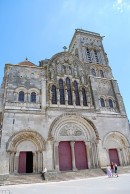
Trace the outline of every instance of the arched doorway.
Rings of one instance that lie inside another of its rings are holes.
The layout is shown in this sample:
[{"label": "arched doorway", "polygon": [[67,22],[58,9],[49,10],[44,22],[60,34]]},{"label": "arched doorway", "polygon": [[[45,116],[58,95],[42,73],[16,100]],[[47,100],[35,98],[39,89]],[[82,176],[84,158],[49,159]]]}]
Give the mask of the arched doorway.
[{"label": "arched doorway", "polygon": [[110,162],[114,162],[118,164],[119,165],[128,165],[130,164],[129,153],[129,146],[130,146],[128,141],[127,139],[122,133],[118,132],[112,132],[108,133],[104,138],[103,143],[103,148],[105,148],[106,152],[106,160],[108,159],[107,163],[109,164]]},{"label": "arched doorway", "polygon": [[[82,116],[80,116],[76,114],[69,114],[67,115],[62,115],[55,119],[51,125],[49,135],[49,139],[53,141],[54,142],[53,147],[54,145],[53,151],[54,149],[54,168],[58,171],[76,170],[85,169],[93,167],[95,168],[98,167],[98,151],[97,146],[99,138],[98,132],[93,123]],[[68,160],[68,164],[65,164],[67,160]]]},{"label": "arched doorway", "polygon": [[7,143],[7,151],[9,154],[9,165],[10,173],[29,173],[38,172],[42,171],[43,163],[43,153],[42,153],[45,149],[45,141],[42,136],[38,133],[33,131],[21,131],[17,133],[16,133],[11,137],[10,138]]}]

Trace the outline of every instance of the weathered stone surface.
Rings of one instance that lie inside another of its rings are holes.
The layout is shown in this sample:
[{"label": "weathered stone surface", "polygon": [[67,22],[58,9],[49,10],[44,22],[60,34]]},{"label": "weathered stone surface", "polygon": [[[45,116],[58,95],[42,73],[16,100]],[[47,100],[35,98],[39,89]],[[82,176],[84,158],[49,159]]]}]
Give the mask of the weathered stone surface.
[{"label": "weathered stone surface", "polygon": [[[112,159],[109,153],[112,150],[117,151],[120,166],[121,165],[130,165],[130,134],[129,125],[124,105],[117,83],[113,78],[112,72],[109,66],[107,57],[102,46],[102,37],[98,34],[81,30],[77,30],[70,44],[69,51],[58,53],[48,60],[41,62],[39,67],[29,61],[25,61],[16,65],[6,64],[4,77],[0,92],[0,145],[0,175],[5,176],[12,173],[19,173],[24,165],[21,167],[21,161],[26,163],[27,168],[23,170],[27,173],[30,165],[32,169],[28,172],[35,173],[40,172],[45,165],[49,171],[58,171],[62,168],[60,151],[62,142],[68,142],[70,147],[72,167],[72,170],[76,170],[78,164],[76,157],[76,145],[85,147],[85,155],[88,168],[95,168],[109,164]],[[19,98],[21,90],[24,94],[24,100]],[[101,103],[101,98],[103,98],[105,107]],[[109,99],[113,103],[111,106]],[[20,158],[25,156],[24,160]],[[27,161],[30,156],[30,162]],[[94,76],[91,72],[95,72]],[[103,73],[101,76],[101,69]],[[81,151],[84,149],[80,147]]]}]

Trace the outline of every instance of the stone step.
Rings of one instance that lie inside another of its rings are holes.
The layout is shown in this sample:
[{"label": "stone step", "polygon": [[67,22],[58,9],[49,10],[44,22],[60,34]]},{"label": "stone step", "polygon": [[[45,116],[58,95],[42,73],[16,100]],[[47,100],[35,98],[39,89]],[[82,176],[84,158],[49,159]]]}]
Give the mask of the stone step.
[{"label": "stone step", "polygon": [[[71,180],[81,179],[91,177],[106,176],[106,168],[101,169],[99,168],[95,169],[90,169],[74,171],[67,172],[69,171],[61,172],[52,171],[47,172],[45,176],[46,176],[46,181],[42,180],[41,174],[33,174],[35,173],[27,174],[9,175],[9,178],[8,176],[7,180],[0,181],[0,185],[6,185],[23,184],[40,183],[47,182],[47,181],[51,182],[54,181],[52,182]],[[126,166],[124,167],[118,167],[119,171],[119,174],[128,173],[130,173],[130,166]]]}]

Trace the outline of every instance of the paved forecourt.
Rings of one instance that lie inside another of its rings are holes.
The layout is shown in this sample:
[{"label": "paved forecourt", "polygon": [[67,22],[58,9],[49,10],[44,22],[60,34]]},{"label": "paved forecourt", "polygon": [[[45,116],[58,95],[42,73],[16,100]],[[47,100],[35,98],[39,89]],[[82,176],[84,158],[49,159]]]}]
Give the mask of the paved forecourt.
[{"label": "paved forecourt", "polygon": [[116,178],[117,177],[109,178],[105,176],[103,177],[86,178],[86,179],[75,180],[56,182],[47,182],[32,184],[13,185],[3,186],[0,187],[0,194],[30,194],[28,193],[34,194],[38,194],[36,193],[42,194],[40,193],[49,194],[74,194],[72,193],[77,194],[81,193],[84,194],[98,194],[96,193],[103,194],[109,194],[113,193],[124,194],[130,194],[130,174],[123,174]]}]

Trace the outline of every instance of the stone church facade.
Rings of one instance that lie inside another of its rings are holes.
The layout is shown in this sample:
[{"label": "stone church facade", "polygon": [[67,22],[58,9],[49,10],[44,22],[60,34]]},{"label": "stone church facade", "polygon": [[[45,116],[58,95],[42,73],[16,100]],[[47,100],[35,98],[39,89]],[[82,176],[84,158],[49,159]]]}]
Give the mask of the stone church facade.
[{"label": "stone church facade", "polygon": [[27,60],[17,64],[6,64],[4,74],[3,80],[0,91],[0,172],[0,176],[7,176],[14,173],[39,173],[45,165],[49,171],[73,171],[85,169],[104,167],[112,161],[122,166],[130,165],[130,133],[129,124],[122,97],[119,90],[117,82],[114,78],[102,42],[102,38],[100,34],[78,29],[76,29],[72,39],[68,50],[55,55],[50,59],[41,60],[38,66]]}]

